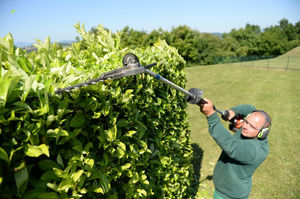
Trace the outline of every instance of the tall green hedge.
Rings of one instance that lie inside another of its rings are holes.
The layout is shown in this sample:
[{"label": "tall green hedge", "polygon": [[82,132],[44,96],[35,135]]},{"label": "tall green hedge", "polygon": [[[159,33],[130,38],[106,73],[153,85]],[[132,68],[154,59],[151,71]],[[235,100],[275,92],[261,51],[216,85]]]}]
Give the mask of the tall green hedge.
[{"label": "tall green hedge", "polygon": [[43,42],[37,40],[37,52],[27,53],[13,45],[13,37],[9,34],[0,40],[0,155],[0,198],[150,198],[191,198],[194,190],[191,185],[193,181],[193,171],[191,163],[192,153],[186,110],[186,103],[183,94],[165,85],[146,74],[142,74],[117,80],[100,83],[59,95],[54,94],[55,89],[99,77],[102,73],[122,66],[121,60],[126,52],[133,52],[138,56],[142,65],[158,62],[158,65],[151,69],[184,88],[185,84],[185,62],[175,49],[160,41],[153,46],[145,49],[121,49],[119,35],[110,33],[101,26],[96,27],[101,34],[96,36],[85,31],[84,26],[77,24],[75,26],[82,39],[68,48],[62,49],[48,38]]}]

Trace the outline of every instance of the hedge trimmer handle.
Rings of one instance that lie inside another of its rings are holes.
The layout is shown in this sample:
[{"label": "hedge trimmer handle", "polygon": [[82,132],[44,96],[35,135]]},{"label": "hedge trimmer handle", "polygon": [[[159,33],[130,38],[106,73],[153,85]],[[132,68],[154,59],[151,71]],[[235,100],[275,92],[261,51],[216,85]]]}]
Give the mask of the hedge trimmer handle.
[{"label": "hedge trimmer handle", "polygon": [[[192,104],[197,104],[199,106],[203,104],[208,103],[202,98],[203,92],[204,91],[197,88],[192,88],[188,91],[190,94],[191,95],[187,95],[186,98],[187,102],[191,103]],[[214,110],[221,114],[222,116],[224,112],[216,108],[214,104],[213,106]]]},{"label": "hedge trimmer handle", "polygon": [[228,121],[229,119],[229,117],[230,115],[228,110],[225,110],[221,116],[224,121]]},{"label": "hedge trimmer handle", "polygon": [[156,65],[157,63],[156,62],[145,66],[142,66],[146,69],[147,69],[151,67]]},{"label": "hedge trimmer handle", "polygon": [[244,120],[243,116],[239,115],[234,116],[230,121],[229,128],[229,129],[234,132],[238,131],[243,125]]},{"label": "hedge trimmer handle", "polygon": [[[234,132],[235,132],[242,127],[243,123],[243,117],[240,115],[235,115],[232,119],[228,120],[230,115],[228,110],[223,111],[218,109],[217,109],[215,105],[213,105],[214,110],[220,114],[221,114],[221,118],[225,121],[229,121],[230,123],[229,125],[229,129]],[[189,92],[189,95],[186,95],[186,101],[192,104],[196,104],[199,106],[203,104],[208,103],[202,98],[203,92],[203,91],[199,89],[195,88],[191,88],[188,92]]]}]

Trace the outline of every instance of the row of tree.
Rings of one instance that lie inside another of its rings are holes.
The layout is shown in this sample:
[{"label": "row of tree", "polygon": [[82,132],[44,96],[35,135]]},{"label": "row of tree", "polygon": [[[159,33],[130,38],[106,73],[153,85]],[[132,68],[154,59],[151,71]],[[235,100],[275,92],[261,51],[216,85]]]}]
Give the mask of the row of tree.
[{"label": "row of tree", "polygon": [[[121,46],[130,48],[145,47],[152,45],[158,40],[161,39],[165,40],[169,45],[177,48],[180,55],[189,63],[204,64],[212,64],[220,62],[232,61],[247,57],[256,57],[277,56],[283,54],[291,49],[300,45],[300,21],[294,24],[290,23],[287,19],[281,19],[278,25],[268,27],[262,30],[258,25],[252,25],[248,24],[243,28],[237,29],[233,29],[228,33],[218,34],[202,33],[185,25],[178,26],[170,31],[166,31],[160,28],[149,33],[145,31],[135,30],[126,25],[119,33],[121,36]],[[93,28],[89,31],[96,34],[99,34],[96,28]]]}]

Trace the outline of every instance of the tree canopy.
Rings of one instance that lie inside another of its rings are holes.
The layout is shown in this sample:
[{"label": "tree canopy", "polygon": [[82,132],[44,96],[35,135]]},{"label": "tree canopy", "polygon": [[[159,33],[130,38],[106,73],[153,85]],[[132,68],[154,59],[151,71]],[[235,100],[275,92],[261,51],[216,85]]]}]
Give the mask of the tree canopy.
[{"label": "tree canopy", "polygon": [[[212,64],[217,63],[221,60],[234,60],[243,57],[256,56],[254,57],[273,56],[278,56],[300,45],[300,21],[294,24],[290,23],[286,18],[280,20],[278,25],[268,27],[262,30],[258,25],[245,24],[245,27],[237,29],[233,29],[228,33],[218,34],[206,33],[202,33],[189,27],[186,25],[181,25],[177,27],[173,27],[170,31],[166,31],[161,28],[152,31],[148,33],[145,31],[135,30],[127,26],[115,34],[120,34],[121,38],[121,42],[120,45],[125,48],[144,48],[152,45],[159,40],[164,40],[171,46],[177,48],[179,53],[188,63],[204,64]],[[99,34],[95,28],[92,28],[90,32],[94,33],[95,35]]]}]

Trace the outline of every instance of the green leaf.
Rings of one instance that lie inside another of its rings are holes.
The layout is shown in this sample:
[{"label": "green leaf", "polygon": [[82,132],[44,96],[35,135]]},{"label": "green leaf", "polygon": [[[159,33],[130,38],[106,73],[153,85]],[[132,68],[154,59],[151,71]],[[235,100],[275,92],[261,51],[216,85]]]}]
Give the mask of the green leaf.
[{"label": "green leaf", "polygon": [[92,117],[93,119],[97,119],[100,118],[101,114],[101,112],[94,112],[94,115]]},{"label": "green leaf", "polygon": [[[4,40],[1,36],[0,38],[0,44],[1,48],[2,46],[6,49],[9,49],[9,43],[5,38]],[[6,50],[5,52],[7,52]],[[0,53],[0,55],[1,55],[1,54]]]},{"label": "green leaf", "polygon": [[108,103],[106,103],[103,108],[102,112],[104,116],[107,116],[110,111],[110,104]]},{"label": "green leaf", "polygon": [[53,168],[53,171],[56,176],[62,178],[68,178],[69,176],[69,174],[64,172],[65,171],[55,168]]},{"label": "green leaf", "polygon": [[27,144],[25,148],[25,153],[27,156],[34,157],[38,157],[43,154],[44,154],[49,157],[50,156],[49,151],[49,146],[45,144],[42,144],[38,146],[33,145],[29,145]]},{"label": "green leaf", "polygon": [[104,194],[103,188],[101,187],[99,187],[94,190],[95,193],[99,193]]},{"label": "green leaf", "polygon": [[[24,145],[17,148],[18,149],[13,149],[10,151],[9,160],[10,162],[12,160],[13,156],[15,153],[16,152],[24,148]],[[17,143],[15,139],[13,137],[12,142],[14,145],[17,145]]]},{"label": "green leaf", "polygon": [[142,141],[140,141],[139,144],[140,148],[139,153],[142,154],[148,149],[147,144],[146,142]]},{"label": "green leaf", "polygon": [[104,131],[106,135],[106,139],[110,142],[112,142],[116,139],[117,133],[117,127],[115,124],[111,129],[107,130]]},{"label": "green leaf", "polygon": [[58,178],[53,171],[47,171],[44,173],[43,174],[41,177],[41,181],[42,180],[46,182],[47,182],[55,180],[59,180],[59,176]]},{"label": "green leaf", "polygon": [[84,123],[85,123],[85,119],[84,115],[80,112],[81,113],[77,113],[72,119],[70,125],[72,126],[70,127],[78,128],[83,127]]},{"label": "green leaf", "polygon": [[4,76],[0,78],[0,107],[3,106],[5,106],[7,99],[8,92],[10,88],[11,80],[11,75],[12,73],[13,72],[9,71],[5,73]]},{"label": "green leaf", "polygon": [[46,192],[41,194],[37,197],[40,199],[60,199],[60,198],[57,193],[53,192]]},{"label": "green leaf", "polygon": [[66,179],[64,180],[60,183],[58,187],[58,191],[66,191],[70,188],[74,188],[73,182],[69,179]]},{"label": "green leaf", "polygon": [[84,163],[90,166],[91,169],[94,165],[94,160],[89,158],[85,158],[84,161]]},{"label": "green leaf", "polygon": [[100,171],[93,171],[90,177],[89,178],[90,180],[99,179],[99,182],[101,186],[96,188],[94,191],[95,192],[99,193],[103,193],[103,194],[108,192],[110,190],[111,186],[109,181],[104,173]]},{"label": "green leaf", "polygon": [[79,140],[75,139],[74,138],[73,145],[72,149],[73,149],[79,152],[80,153],[82,153],[83,148],[81,142]]},{"label": "green leaf", "polygon": [[105,174],[101,172],[100,172],[99,176],[100,174],[100,183],[102,186],[104,193],[107,193],[110,189],[110,183]]},{"label": "green leaf", "polygon": [[127,89],[125,93],[126,96],[132,95],[131,94],[133,91],[133,89]]},{"label": "green leaf", "polygon": [[8,156],[6,152],[3,148],[0,147],[0,159],[5,160],[7,163],[8,161]]},{"label": "green leaf", "polygon": [[57,158],[57,162],[63,169],[64,167],[64,163],[60,154],[58,154]]},{"label": "green leaf", "polygon": [[133,94],[130,94],[134,91],[131,89],[129,89],[125,91],[127,92],[123,93],[125,94],[121,96],[123,97],[122,102],[125,103],[127,102],[132,98]]},{"label": "green leaf", "polygon": [[84,147],[84,152],[87,153],[89,152],[90,148],[94,147],[93,146],[92,142],[88,142]]},{"label": "green leaf", "polygon": [[26,165],[24,164],[26,163],[22,163],[20,167],[22,168],[18,168],[16,172],[14,172],[14,176],[17,187],[19,193],[21,192],[21,188],[23,191],[23,189],[25,190],[23,186],[26,186],[26,184],[29,178],[29,176]]},{"label": "green leaf", "polygon": [[38,198],[39,195],[43,193],[44,193],[44,191],[39,189],[35,189],[25,192],[23,199],[29,199]]},{"label": "green leaf", "polygon": [[65,114],[66,110],[68,107],[68,105],[70,101],[71,100],[67,98],[67,99],[62,100],[59,104],[57,111],[57,114],[60,119],[64,114]]},{"label": "green leaf", "polygon": [[124,127],[128,125],[128,123],[126,119],[119,119],[117,122],[117,127]]},{"label": "green leaf", "polygon": [[125,136],[132,137],[132,135],[133,135],[138,131],[131,130],[129,131],[125,134]]},{"label": "green leaf", "polygon": [[125,154],[126,152],[126,145],[123,143],[122,142],[118,142],[117,145],[117,155],[120,160]]},{"label": "green leaf", "polygon": [[17,48],[16,51],[16,53],[15,53],[18,57],[18,58],[17,62],[20,68],[21,69],[27,73],[29,73],[29,75],[32,71],[32,67],[27,59],[27,58],[20,56],[19,57],[20,49],[21,48]]},{"label": "green leaf", "polygon": [[49,115],[48,117],[47,115],[47,120],[46,125],[49,126],[53,123],[52,122],[56,120],[56,117],[53,115]]},{"label": "green leaf", "polygon": [[131,167],[131,163],[127,163],[122,166],[121,167],[122,171],[126,170]]},{"label": "green leaf", "polygon": [[14,9],[9,13],[12,14],[15,12],[15,9]]},{"label": "green leaf", "polygon": [[16,102],[12,104],[16,107],[16,108],[20,110],[24,110],[29,112],[32,113],[32,111],[31,107],[27,104],[23,102],[19,101]]},{"label": "green leaf", "polygon": [[71,175],[71,179],[75,182],[77,182],[83,173],[85,171],[81,170],[79,170],[77,171]]},{"label": "green leaf", "polygon": [[149,182],[147,179],[147,176],[144,174],[143,173],[140,177],[140,181],[144,184],[147,184],[148,186]]},{"label": "green leaf", "polygon": [[22,102],[26,102],[25,101],[27,97],[30,92],[30,91],[32,88],[33,83],[36,78],[36,75],[35,75],[28,77],[25,81],[24,88],[24,92],[21,98]]},{"label": "green leaf", "polygon": [[61,169],[61,168],[55,161],[48,159],[44,159],[46,160],[41,160],[38,164],[39,168],[45,171],[52,171],[54,167],[55,168]]},{"label": "green leaf", "polygon": [[137,189],[137,194],[138,192],[139,196],[146,197],[147,196],[147,192],[143,189]]},{"label": "green leaf", "polygon": [[65,136],[69,136],[68,132],[65,130],[58,128],[54,129],[55,130],[51,129],[47,130],[47,133],[48,137],[58,137]]},{"label": "green leaf", "polygon": [[58,185],[55,183],[47,183],[47,187],[48,187],[53,190],[55,191],[59,191],[56,189],[58,189]]},{"label": "green leaf", "polygon": [[85,194],[87,193],[87,190],[85,188],[81,188],[83,189],[79,190],[80,193]]}]

